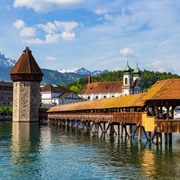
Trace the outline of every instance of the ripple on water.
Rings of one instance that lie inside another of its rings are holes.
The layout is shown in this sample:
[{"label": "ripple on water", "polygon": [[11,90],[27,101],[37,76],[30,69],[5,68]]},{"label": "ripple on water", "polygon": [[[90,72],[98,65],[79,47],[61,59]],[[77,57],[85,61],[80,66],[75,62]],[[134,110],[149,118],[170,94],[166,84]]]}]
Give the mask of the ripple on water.
[{"label": "ripple on water", "polygon": [[180,161],[179,146],[175,145],[174,148],[165,148],[164,146],[158,149],[153,144],[149,145],[143,142],[140,143],[134,140],[130,140],[111,138],[107,136],[99,138],[99,136],[92,136],[87,132],[73,130],[75,131],[56,127],[49,127],[44,125],[44,126],[29,128],[29,132],[23,132],[22,135],[18,135],[13,132],[10,125],[10,129],[2,130],[0,125],[1,134],[0,145],[0,179],[6,180],[7,179],[41,179],[45,180],[62,179],[94,179],[162,179],[160,178],[166,179],[170,178],[175,179],[180,176]]}]

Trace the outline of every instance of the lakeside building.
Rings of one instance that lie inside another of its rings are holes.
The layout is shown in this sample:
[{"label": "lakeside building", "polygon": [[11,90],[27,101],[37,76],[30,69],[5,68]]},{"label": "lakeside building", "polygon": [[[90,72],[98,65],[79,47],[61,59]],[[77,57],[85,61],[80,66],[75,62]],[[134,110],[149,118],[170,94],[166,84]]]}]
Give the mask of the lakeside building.
[{"label": "lakeside building", "polygon": [[12,106],[13,96],[13,83],[11,82],[7,82],[1,81],[0,84],[0,106]]},{"label": "lakeside building", "polygon": [[136,69],[133,70],[128,64],[128,61],[127,64],[123,71],[123,81],[119,81],[101,82],[92,82],[91,79],[91,75],[88,76],[88,82],[84,89],[79,93],[79,96],[84,99],[89,100],[99,99],[104,98],[117,97],[124,96],[132,94],[137,94],[142,92],[141,89],[141,72],[137,65]]},{"label": "lakeside building", "polygon": [[74,92],[66,88],[59,85],[54,85],[51,84],[47,85],[41,86],[41,106],[48,108],[52,107],[53,106],[59,105],[66,104],[74,103],[83,101],[83,99],[78,96],[77,93]]},{"label": "lakeside building", "polygon": [[[77,93],[74,92],[70,90],[59,85],[52,85],[51,84],[47,85],[41,86],[41,92],[40,90],[41,98],[41,105],[44,107],[49,108],[52,106],[65,104],[79,102],[83,101],[83,99],[78,96]],[[0,106],[12,106],[13,100],[13,83],[11,82],[2,82],[4,81],[0,82]]]}]

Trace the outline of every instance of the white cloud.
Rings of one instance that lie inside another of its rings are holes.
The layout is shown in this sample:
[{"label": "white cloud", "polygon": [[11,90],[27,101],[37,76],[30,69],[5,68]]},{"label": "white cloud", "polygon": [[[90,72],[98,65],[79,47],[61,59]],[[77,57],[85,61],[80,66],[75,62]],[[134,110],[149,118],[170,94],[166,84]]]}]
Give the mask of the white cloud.
[{"label": "white cloud", "polygon": [[113,19],[113,15],[109,14],[107,10],[105,9],[96,9],[95,11],[95,15],[96,14],[100,16],[97,20],[100,21],[104,20],[109,21]]},{"label": "white cloud", "polygon": [[151,65],[152,65],[152,66],[156,71],[163,72],[174,72],[174,69],[171,67],[165,62],[161,60],[157,60],[153,61]]},{"label": "white cloud", "polygon": [[78,23],[74,21],[66,22],[56,21],[55,19],[54,23],[50,22],[48,22],[45,24],[38,24],[37,27],[41,29],[47,33],[52,33],[60,31],[70,32],[74,29],[78,27],[79,25]]},{"label": "white cloud", "polygon": [[104,17],[104,19],[108,21],[113,19],[113,16],[109,14],[105,14]]},{"label": "white cloud", "polygon": [[78,27],[79,24],[78,23],[73,21],[71,22],[66,22],[54,21],[54,22],[57,27],[58,28],[63,30],[67,32],[70,32],[77,27]]},{"label": "white cloud", "polygon": [[26,27],[26,25],[24,21],[20,20],[16,20],[13,24],[16,28],[17,29],[19,30],[19,33],[21,37],[32,37],[36,35],[36,33],[34,29],[30,27]]},{"label": "white cloud", "polygon": [[58,34],[46,34],[45,39],[44,40],[37,38],[27,39],[23,40],[24,43],[29,44],[48,44],[57,43],[60,37],[60,35]]},{"label": "white cloud", "polygon": [[134,54],[134,50],[130,48],[126,48],[119,50],[119,53],[125,56],[133,55]]},{"label": "white cloud", "polygon": [[59,38],[60,38],[60,35],[58,34],[48,34],[44,37],[46,38],[44,42],[45,44],[56,43],[57,43]]},{"label": "white cloud", "polygon": [[56,4],[66,4],[79,3],[84,2],[84,0],[45,0],[48,2]]},{"label": "white cloud", "polygon": [[[75,36],[77,35],[72,31],[80,25],[78,23],[74,21],[66,22],[56,21],[52,22],[48,22],[45,24],[40,24],[34,25],[34,28],[30,27],[26,27],[24,22],[21,20],[17,20],[14,24],[15,27],[20,30],[19,32],[21,37],[23,38],[23,42],[25,43],[34,44],[46,44],[59,43],[57,42],[61,39],[68,40],[74,40]],[[40,35],[41,37],[42,38],[38,37],[31,39],[29,38],[36,36],[36,35]],[[38,34],[36,32],[37,30]],[[44,35],[44,40],[43,38]]]},{"label": "white cloud", "polygon": [[95,12],[95,14],[102,15],[102,14],[106,14],[107,12],[107,10],[103,9],[96,9]]},{"label": "white cloud", "polygon": [[14,25],[16,28],[17,29],[21,29],[25,27],[25,25],[24,21],[20,20],[16,20],[14,23]]},{"label": "white cloud", "polygon": [[40,0],[42,1],[38,0],[39,1],[35,0],[15,0],[14,2],[14,6],[15,8],[22,7],[32,8],[34,11],[39,12],[49,11],[54,9],[55,8],[64,6],[62,7],[70,7],[70,6],[78,4],[84,2],[84,0]]},{"label": "white cloud", "polygon": [[65,32],[64,31],[61,35],[62,39],[67,40],[74,40],[75,36],[75,33]]},{"label": "white cloud", "polygon": [[47,25],[41,24],[37,25],[37,27],[42,29],[47,33],[54,33],[55,32],[57,28],[55,24],[50,22],[49,22],[47,23],[45,24]]},{"label": "white cloud", "polygon": [[45,60],[51,61],[55,61],[57,59],[55,57],[49,56],[45,58],[47,59]]},{"label": "white cloud", "polygon": [[29,27],[27,27],[23,28],[20,32],[20,36],[23,37],[31,37],[35,36],[35,30],[34,29]]},{"label": "white cloud", "polygon": [[21,7],[25,7],[34,9],[34,11],[43,11],[43,9],[46,10],[47,8],[47,4],[45,1],[44,6],[42,5],[43,1],[31,0],[15,0],[14,3],[14,7],[16,8]]}]

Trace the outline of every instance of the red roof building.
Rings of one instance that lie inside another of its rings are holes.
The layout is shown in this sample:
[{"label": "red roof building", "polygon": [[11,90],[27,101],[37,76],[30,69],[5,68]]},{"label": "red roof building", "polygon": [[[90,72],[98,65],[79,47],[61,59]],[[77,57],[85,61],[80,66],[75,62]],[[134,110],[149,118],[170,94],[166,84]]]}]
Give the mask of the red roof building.
[{"label": "red roof building", "polygon": [[130,67],[127,62],[127,66],[124,69],[123,81],[119,81],[101,82],[92,82],[91,77],[91,75],[88,76],[88,82],[84,89],[79,93],[79,96],[87,100],[91,100],[104,98],[117,97],[133,94],[137,94],[141,92],[141,72],[138,67],[134,70],[130,68]]}]

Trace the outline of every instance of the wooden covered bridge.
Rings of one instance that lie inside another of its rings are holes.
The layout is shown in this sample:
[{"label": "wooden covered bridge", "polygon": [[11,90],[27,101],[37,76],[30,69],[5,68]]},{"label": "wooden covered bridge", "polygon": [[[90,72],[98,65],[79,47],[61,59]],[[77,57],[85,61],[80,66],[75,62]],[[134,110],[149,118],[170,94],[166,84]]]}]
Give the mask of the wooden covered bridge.
[{"label": "wooden covered bridge", "polygon": [[134,137],[137,131],[139,141],[141,139],[143,131],[148,141],[149,140],[153,140],[157,143],[162,141],[162,133],[164,133],[164,142],[172,144],[172,133],[180,133],[180,120],[174,120],[174,110],[180,103],[180,79],[169,79],[160,81],[153,85],[147,93],[135,94],[127,96],[115,97],[82,102],[51,107],[48,111],[48,119],[50,123],[65,125],[66,126],[84,129],[88,129],[96,132],[100,131],[103,133],[114,133],[123,136]]}]

